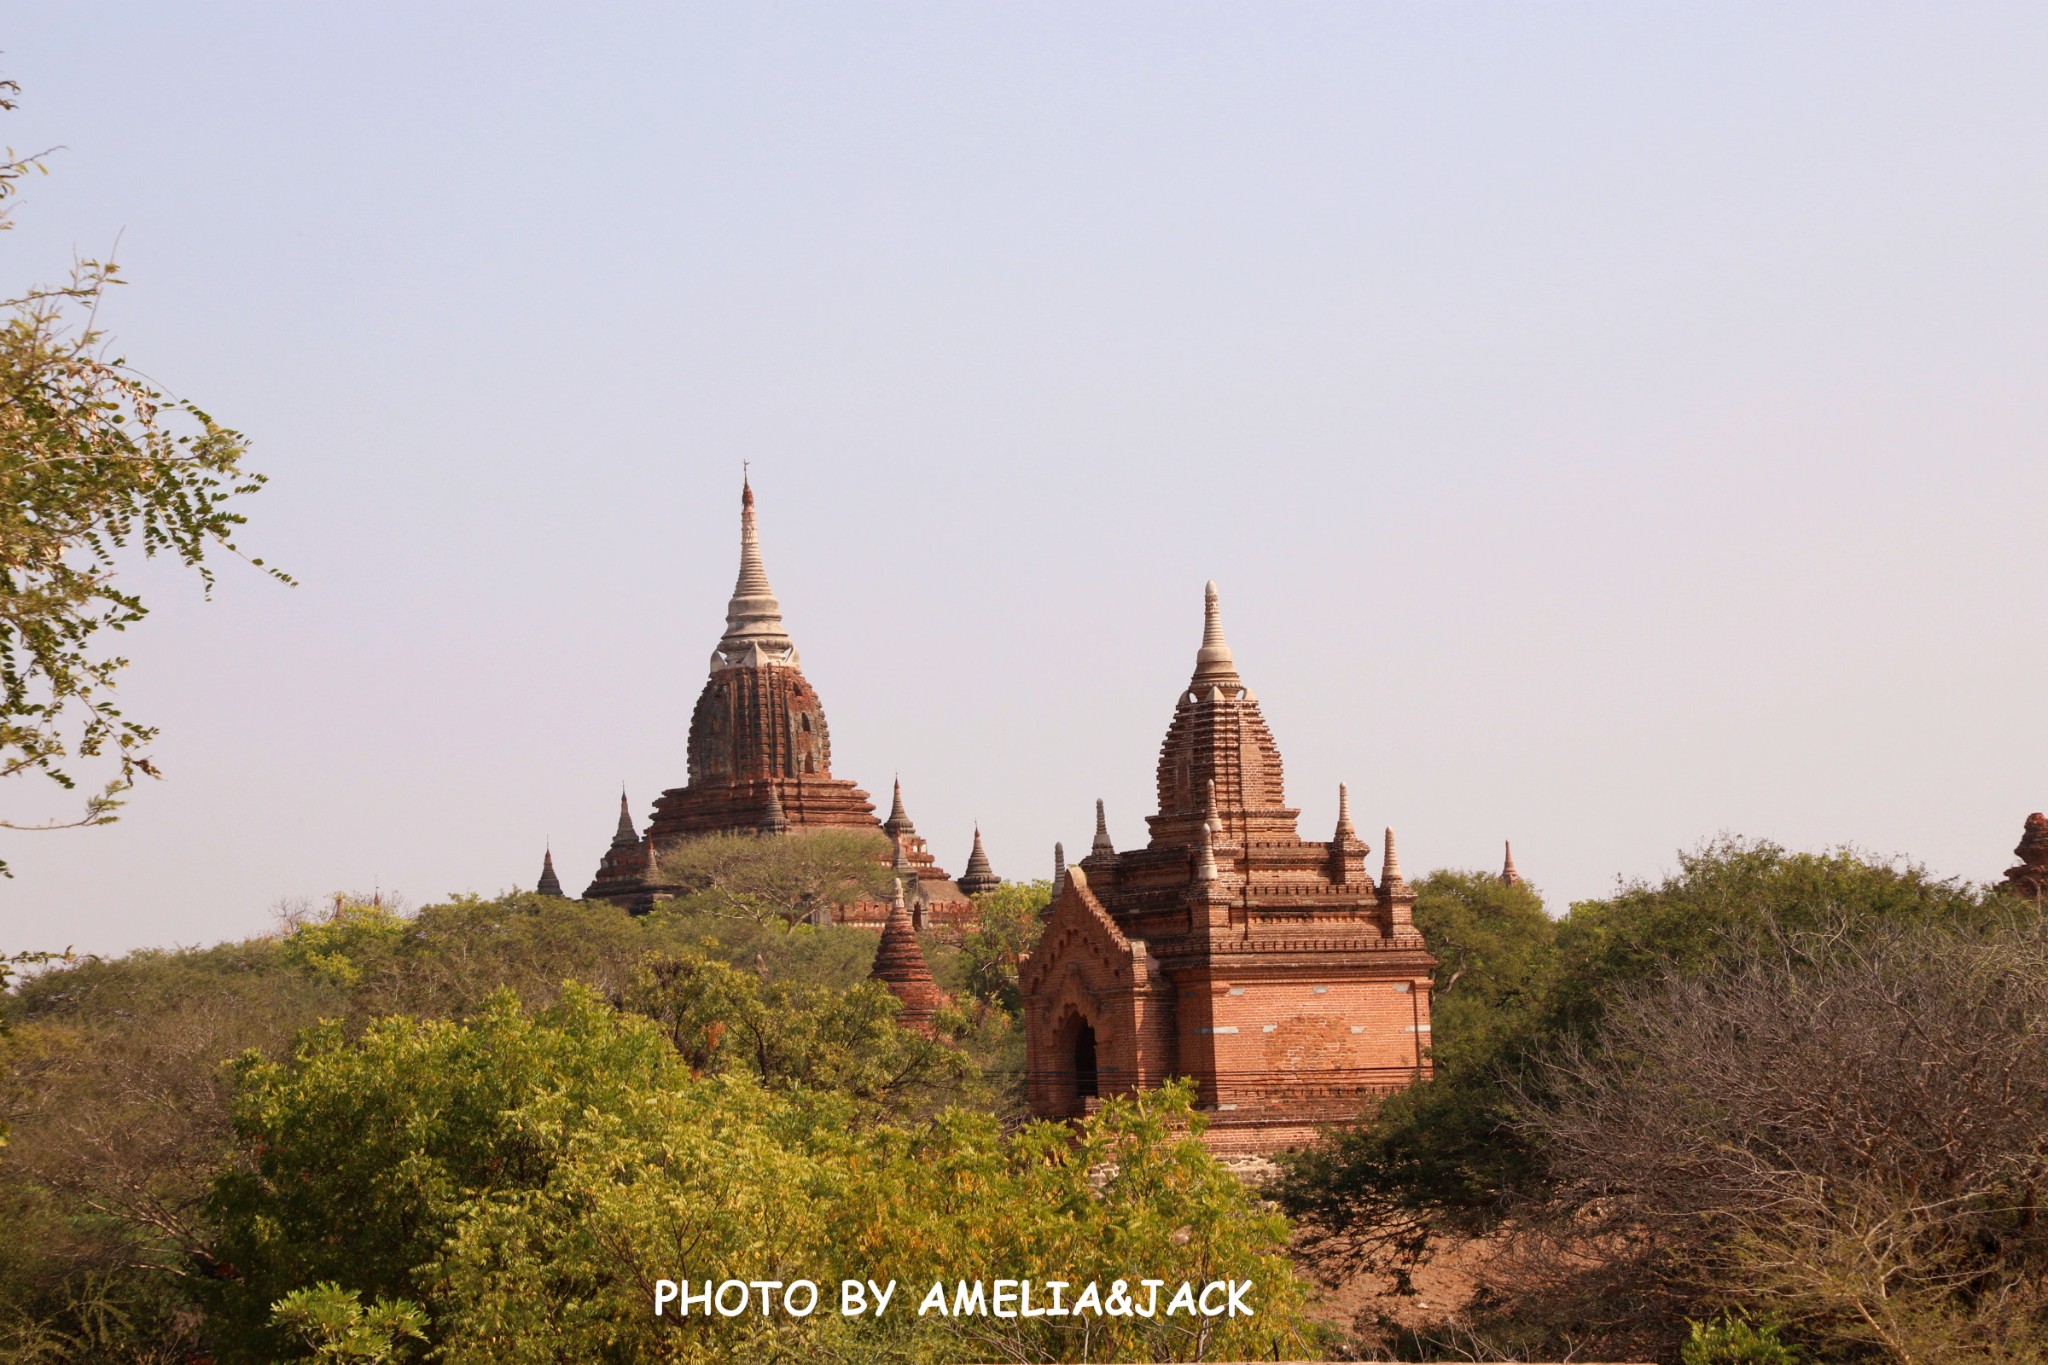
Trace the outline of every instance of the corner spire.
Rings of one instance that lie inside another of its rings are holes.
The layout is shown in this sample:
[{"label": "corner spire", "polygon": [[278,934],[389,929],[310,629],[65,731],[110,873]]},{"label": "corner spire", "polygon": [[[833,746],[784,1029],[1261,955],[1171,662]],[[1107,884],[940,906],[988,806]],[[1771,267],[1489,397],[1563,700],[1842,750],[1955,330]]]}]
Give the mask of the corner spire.
[{"label": "corner spire", "polygon": [[711,659],[711,671],[729,667],[798,666],[797,652],[782,622],[779,603],[767,579],[760,552],[753,496],[749,480],[743,475],[740,569],[727,612],[727,629]]},{"label": "corner spire", "polygon": [[893,837],[916,834],[914,825],[908,815],[904,804],[899,776],[895,779],[892,806],[889,816],[882,824],[882,829]]},{"label": "corner spire", "polygon": [[1523,880],[1517,871],[1512,854],[1511,841],[1504,841],[1505,857],[1503,869],[1499,879],[1502,884],[1510,887],[1522,884]]},{"label": "corner spire", "polygon": [[1357,842],[1357,836],[1353,826],[1348,801],[1348,790],[1346,784],[1339,783],[1339,807],[1336,827],[1333,841],[1339,843]]},{"label": "corner spire", "polygon": [[1096,801],[1096,825],[1091,852],[1091,856],[1113,857],[1116,852],[1107,828],[1105,802],[1099,797]]},{"label": "corner spire", "polygon": [[978,823],[975,828],[972,851],[964,872],[955,883],[970,896],[995,889],[1001,882],[994,872],[984,849]]},{"label": "corner spire", "polygon": [[1204,632],[1190,686],[1191,690],[1200,691],[1209,687],[1237,688],[1243,685],[1235,667],[1233,655],[1224,635],[1220,617],[1220,599],[1216,583],[1212,580],[1205,585]]},{"label": "corner spire", "polygon": [[563,891],[552,862],[551,847],[544,851],[543,867],[536,889],[537,894],[558,898],[566,898]]},{"label": "corner spire", "polygon": [[1067,880],[1066,862],[1062,843],[1056,841],[1054,853],[1054,874],[1051,895],[1056,902],[1065,889]]},{"label": "corner spire", "polygon": [[1394,831],[1389,826],[1385,831],[1385,836],[1381,890],[1384,896],[1407,890],[1397,855]]}]

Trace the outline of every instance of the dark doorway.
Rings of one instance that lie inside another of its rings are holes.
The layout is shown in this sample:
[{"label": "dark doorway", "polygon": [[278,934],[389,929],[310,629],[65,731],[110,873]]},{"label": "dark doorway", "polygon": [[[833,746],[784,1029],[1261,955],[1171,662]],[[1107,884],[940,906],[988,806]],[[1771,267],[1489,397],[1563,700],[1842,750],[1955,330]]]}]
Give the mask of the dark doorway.
[{"label": "dark doorway", "polygon": [[1096,1037],[1092,1026],[1083,1022],[1077,1033],[1074,1048],[1074,1066],[1076,1093],[1077,1097],[1083,1099],[1099,1097],[1096,1052]]}]

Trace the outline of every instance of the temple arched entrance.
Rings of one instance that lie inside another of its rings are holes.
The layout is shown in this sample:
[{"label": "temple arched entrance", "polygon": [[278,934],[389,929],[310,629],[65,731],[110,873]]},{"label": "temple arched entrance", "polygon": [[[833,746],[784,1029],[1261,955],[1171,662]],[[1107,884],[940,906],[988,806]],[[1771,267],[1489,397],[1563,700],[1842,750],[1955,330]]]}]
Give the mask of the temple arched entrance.
[{"label": "temple arched entrance", "polygon": [[1058,1112],[1068,1116],[1080,1116],[1090,1111],[1101,1094],[1101,1076],[1098,1056],[1099,1036],[1092,1022],[1076,1011],[1066,1017],[1056,1034],[1053,1054],[1054,1074],[1051,1089]]}]

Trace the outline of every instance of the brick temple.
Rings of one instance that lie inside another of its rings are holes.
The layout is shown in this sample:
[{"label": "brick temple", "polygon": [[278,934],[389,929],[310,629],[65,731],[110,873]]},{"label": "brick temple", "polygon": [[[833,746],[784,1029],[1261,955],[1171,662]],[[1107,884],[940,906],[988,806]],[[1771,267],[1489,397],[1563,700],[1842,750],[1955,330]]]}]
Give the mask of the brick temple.
[{"label": "brick temple", "polygon": [[2019,864],[2007,870],[2004,877],[2004,884],[2015,893],[2038,901],[2048,897],[2048,814],[2036,812],[2028,816],[2024,824],[2022,838],[2013,851],[2020,860]]},{"label": "brick temple", "polygon": [[[831,773],[831,745],[822,702],[801,671],[800,659],[763,566],[753,491],[742,481],[740,568],[727,611],[726,628],[709,660],[709,675],[692,712],[687,745],[687,782],[657,797],[644,835],[637,833],[623,793],[618,828],[584,899],[606,899],[640,913],[680,889],[663,883],[656,868],[660,854],[694,837],[741,832],[772,838],[825,829],[878,831],[888,836],[896,871],[910,886],[905,908],[918,928],[972,922],[974,905],[937,862],[905,812],[899,781],[890,818],[880,822],[866,790]],[[891,904],[875,901],[838,908],[836,920],[881,930],[889,919]]]},{"label": "brick temple", "polygon": [[1336,826],[1329,841],[1302,840],[1285,798],[1278,747],[1224,637],[1214,583],[1206,591],[1204,634],[1192,677],[1177,699],[1157,767],[1158,806],[1145,847],[1116,851],[1099,802],[1093,850],[1076,866],[1062,868],[1041,939],[1022,964],[1030,1107],[1038,1117],[1079,1117],[1106,1096],[1192,1076],[1210,1123],[1206,1140],[1220,1152],[1257,1153],[1307,1142],[1319,1124],[1353,1118],[1374,1099],[1427,1076],[1432,957],[1410,917],[1414,896],[1401,876],[1390,829],[1377,882],[1367,870],[1368,845],[1354,832],[1343,787]]}]

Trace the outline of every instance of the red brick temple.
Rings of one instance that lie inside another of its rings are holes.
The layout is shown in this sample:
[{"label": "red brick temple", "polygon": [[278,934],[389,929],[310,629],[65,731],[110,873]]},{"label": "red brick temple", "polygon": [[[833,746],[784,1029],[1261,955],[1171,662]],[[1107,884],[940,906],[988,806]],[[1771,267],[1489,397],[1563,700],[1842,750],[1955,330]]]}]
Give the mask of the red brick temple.
[{"label": "red brick temple", "polygon": [[2014,852],[2021,862],[2005,872],[2004,882],[2007,887],[2018,894],[2034,900],[2048,899],[2048,814],[2035,812],[2026,819],[2021,840]]},{"label": "red brick temple", "polygon": [[[693,837],[738,832],[791,836],[818,829],[878,830],[889,835],[898,869],[913,884],[907,906],[915,924],[958,924],[973,918],[973,904],[937,863],[904,812],[900,784],[889,823],[878,822],[868,792],[831,774],[829,734],[820,698],[801,672],[799,656],[763,567],[752,486],[742,481],[740,565],[722,636],[709,659],[709,676],[693,710],[688,736],[686,785],[664,791],[656,800],[644,837],[636,833],[622,795],[619,828],[584,898],[612,900],[640,913],[677,888],[661,884],[654,868],[659,854]],[[839,921],[882,929],[891,910],[887,903],[864,902],[834,911]]]},{"label": "red brick temple", "polygon": [[1191,1076],[1210,1122],[1206,1140],[1220,1152],[1257,1153],[1305,1143],[1319,1124],[1354,1118],[1375,1099],[1428,1075],[1432,956],[1410,918],[1414,896],[1402,878],[1390,829],[1378,882],[1365,868],[1369,846],[1354,832],[1343,787],[1335,831],[1328,841],[1302,840],[1283,791],[1281,756],[1253,693],[1240,677],[1222,629],[1215,584],[1206,591],[1205,629],[1192,678],[1177,699],[1157,767],[1158,806],[1145,847],[1116,851],[1100,806],[1093,850],[1060,878],[1040,942],[1023,962],[1029,1105],[1039,1117],[1082,1116],[1106,1096]]}]

